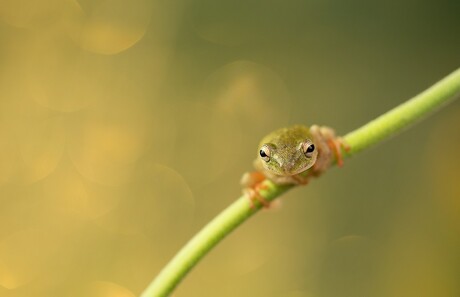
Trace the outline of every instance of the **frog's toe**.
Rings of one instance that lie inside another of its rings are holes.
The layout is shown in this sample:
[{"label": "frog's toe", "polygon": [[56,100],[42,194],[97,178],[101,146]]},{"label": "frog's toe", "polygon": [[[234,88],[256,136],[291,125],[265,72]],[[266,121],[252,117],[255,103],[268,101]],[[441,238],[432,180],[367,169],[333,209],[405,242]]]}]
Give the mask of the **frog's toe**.
[{"label": "frog's toe", "polygon": [[250,205],[251,209],[255,210],[257,205],[257,204],[261,204],[264,208],[269,208],[270,206],[270,202],[266,200],[265,199],[265,198],[261,196],[258,190],[259,189],[249,188],[244,188],[243,191],[244,194],[248,197],[250,201]]},{"label": "frog's toe", "polygon": [[328,141],[328,144],[331,148],[335,156],[337,163],[338,166],[341,167],[343,166],[343,156],[342,149],[346,152],[350,152],[351,148],[351,146],[341,137],[337,137]]},{"label": "frog's toe", "polygon": [[338,166],[341,167],[343,166],[343,161],[342,154],[340,149],[340,145],[337,142],[337,141],[333,139],[329,139],[327,142],[334,155]]},{"label": "frog's toe", "polygon": [[345,151],[345,152],[349,153],[351,151],[351,147],[346,141],[343,137],[338,137],[337,140],[339,142],[341,149],[342,147]]}]

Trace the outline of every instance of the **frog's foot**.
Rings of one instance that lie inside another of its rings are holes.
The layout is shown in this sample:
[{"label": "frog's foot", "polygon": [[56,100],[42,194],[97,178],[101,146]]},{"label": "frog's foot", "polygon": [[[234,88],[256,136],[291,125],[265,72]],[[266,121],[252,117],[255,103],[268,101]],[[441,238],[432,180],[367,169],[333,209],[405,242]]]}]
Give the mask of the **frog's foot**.
[{"label": "frog's foot", "polygon": [[342,137],[336,137],[334,129],[324,126],[320,126],[314,125],[309,129],[314,138],[319,144],[320,153],[320,157],[315,166],[316,171],[317,175],[324,171],[328,167],[330,163],[332,158],[335,157],[336,162],[339,167],[343,166],[343,160],[342,149],[348,152],[351,148],[345,141]]},{"label": "frog's foot", "polygon": [[318,149],[318,156],[314,165],[312,175],[316,177],[320,176],[324,172],[328,169],[330,165],[333,158],[333,154],[331,150],[331,146],[329,144],[329,140],[335,139],[335,132],[331,128],[325,127],[321,127],[317,125],[310,126],[310,132],[313,138],[315,145]]},{"label": "frog's foot", "polygon": [[266,200],[265,199],[265,198],[261,196],[259,191],[265,187],[260,184],[260,183],[254,187],[250,187],[246,188],[243,189],[243,193],[248,197],[250,201],[250,205],[251,209],[255,210],[256,209],[256,205],[259,203],[266,209],[270,208],[270,202]]},{"label": "frog's foot", "polygon": [[334,137],[336,138],[328,139],[328,144],[333,152],[335,156],[337,163],[338,166],[341,167],[343,166],[343,158],[342,149],[346,151],[348,153],[351,149],[350,145],[341,137]]},{"label": "frog's foot", "polygon": [[240,181],[240,184],[245,188],[253,188],[258,184],[265,180],[266,178],[262,173],[257,171],[252,171],[254,172],[248,172],[244,173]]},{"label": "frog's foot", "polygon": [[260,195],[260,190],[266,189],[262,182],[266,179],[265,175],[258,171],[254,171],[252,172],[246,172],[242,177],[240,182],[243,187],[243,194],[250,198],[251,205],[251,209],[255,209],[257,203],[260,203],[265,208],[269,208],[270,204],[265,198]]}]

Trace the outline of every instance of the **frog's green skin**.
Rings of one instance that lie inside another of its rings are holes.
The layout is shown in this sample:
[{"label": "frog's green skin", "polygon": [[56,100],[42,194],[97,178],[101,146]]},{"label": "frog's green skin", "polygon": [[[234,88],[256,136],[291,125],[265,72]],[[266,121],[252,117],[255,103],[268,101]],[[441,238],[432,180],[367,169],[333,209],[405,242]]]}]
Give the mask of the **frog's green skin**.
[{"label": "frog's green skin", "polygon": [[[311,128],[301,125],[297,125],[288,128],[284,128],[274,131],[263,138],[260,143],[257,157],[254,163],[255,168],[267,178],[278,184],[307,184],[309,176],[320,174],[330,164],[331,154],[327,141],[335,137],[333,130],[326,127],[312,126]],[[306,140],[315,145],[315,150],[307,157],[302,149],[302,145]],[[264,146],[268,146],[270,150],[270,156],[269,161],[264,160],[259,154],[260,149]],[[311,168],[311,174],[305,174]]]}]

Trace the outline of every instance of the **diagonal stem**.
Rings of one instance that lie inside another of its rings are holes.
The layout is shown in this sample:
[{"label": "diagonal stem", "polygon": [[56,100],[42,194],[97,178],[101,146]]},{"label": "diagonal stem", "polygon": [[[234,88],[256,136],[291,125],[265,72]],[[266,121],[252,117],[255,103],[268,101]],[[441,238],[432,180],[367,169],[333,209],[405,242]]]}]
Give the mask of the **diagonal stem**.
[{"label": "diagonal stem", "polygon": [[[452,73],[425,91],[368,123],[344,136],[344,140],[351,146],[350,152],[344,152],[345,156],[351,156],[396,134],[456,98],[460,91],[460,68]],[[155,297],[168,296],[191,269],[218,243],[227,235],[245,221],[260,210],[261,204],[252,209],[250,201],[247,196],[242,196],[217,216],[187,243],[164,268],[142,294],[141,297]],[[263,182],[260,195],[268,201],[272,201],[293,187],[289,185],[279,186],[267,180]]]}]

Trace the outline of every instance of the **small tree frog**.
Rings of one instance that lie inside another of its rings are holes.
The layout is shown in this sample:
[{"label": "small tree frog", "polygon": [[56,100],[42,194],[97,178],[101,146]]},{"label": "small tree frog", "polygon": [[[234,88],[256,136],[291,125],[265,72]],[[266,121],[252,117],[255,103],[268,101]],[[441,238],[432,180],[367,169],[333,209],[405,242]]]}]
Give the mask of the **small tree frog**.
[{"label": "small tree frog", "polygon": [[343,161],[341,150],[343,147],[347,152],[350,148],[341,137],[336,137],[334,130],[328,127],[314,125],[309,128],[301,125],[296,125],[291,127],[279,129],[269,134],[262,139],[259,145],[258,154],[254,162],[254,167],[258,171],[244,174],[242,178],[241,182],[252,202],[256,199],[265,206],[268,204],[258,193],[261,182],[266,178],[277,184],[307,184],[309,180],[312,176],[318,176],[328,168],[335,157],[338,165],[342,167]]}]

